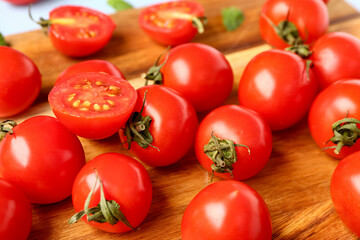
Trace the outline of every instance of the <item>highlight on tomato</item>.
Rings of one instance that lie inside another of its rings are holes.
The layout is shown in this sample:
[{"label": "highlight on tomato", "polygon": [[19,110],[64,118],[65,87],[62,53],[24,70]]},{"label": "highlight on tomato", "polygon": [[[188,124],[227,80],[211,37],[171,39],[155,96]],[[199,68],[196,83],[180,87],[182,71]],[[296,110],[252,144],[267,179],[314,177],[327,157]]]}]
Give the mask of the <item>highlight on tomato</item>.
[{"label": "highlight on tomato", "polygon": [[22,53],[12,48],[4,46],[0,46],[0,90],[0,118],[3,118],[15,115],[24,111],[31,106],[39,94],[41,87],[41,75],[35,63],[28,57]]},{"label": "highlight on tomato", "polygon": [[242,182],[231,180],[225,180],[210,184],[202,190],[194,197],[186,208],[181,223],[181,236],[183,240],[188,240],[192,239],[203,240],[228,239],[261,240],[272,239],[272,228],[271,217],[267,205],[261,196],[252,188]]},{"label": "highlight on tomato", "polygon": [[38,116],[32,117],[17,125],[14,121],[5,121],[0,124],[0,138],[2,139],[0,144],[0,177],[17,187],[23,192],[31,203],[44,204],[56,203],[70,196],[73,182],[77,174],[85,163],[85,157],[83,148],[78,138],[64,127],[56,118],[48,116]]},{"label": "highlight on tomato", "polygon": [[152,5],[143,9],[139,16],[139,23],[142,29],[153,39],[163,45],[171,45],[173,46],[189,42],[195,37],[197,33],[204,33],[204,10],[201,4],[193,1],[184,1],[171,1]]},{"label": "highlight on tomato", "polygon": [[118,233],[126,232],[132,230],[137,230],[137,228],[146,217],[150,208],[152,199],[152,187],[151,180],[146,170],[141,163],[130,157],[119,153],[105,153],[95,157],[84,166],[78,174],[74,182],[72,193],[72,200],[74,208],[77,213],[69,221],[70,225],[81,219],[89,225],[107,232]]},{"label": "highlight on tomato", "polygon": [[318,94],[311,106],[308,117],[308,123],[311,135],[318,146],[328,154],[335,158],[342,159],[352,153],[360,150],[360,141],[357,141],[360,136],[360,131],[359,127],[360,121],[360,79],[347,79],[335,82]]},{"label": "highlight on tomato", "polygon": [[38,21],[33,20],[40,25],[48,35],[54,47],[63,54],[73,57],[82,57],[87,56],[99,51],[101,49],[109,42],[116,27],[114,21],[107,15],[101,12],[86,7],[78,6],[65,5],[53,9],[49,14],[49,19],[47,20],[41,19]]},{"label": "highlight on tomato", "polygon": [[92,139],[103,139],[109,137],[117,132],[123,126],[130,116],[137,100],[137,95],[136,91],[129,82],[121,78],[115,77],[102,73],[95,73],[89,72],[71,75],[63,79],[56,84],[51,91],[48,98],[51,107],[55,115],[60,121],[66,127],[72,132],[81,137]]}]

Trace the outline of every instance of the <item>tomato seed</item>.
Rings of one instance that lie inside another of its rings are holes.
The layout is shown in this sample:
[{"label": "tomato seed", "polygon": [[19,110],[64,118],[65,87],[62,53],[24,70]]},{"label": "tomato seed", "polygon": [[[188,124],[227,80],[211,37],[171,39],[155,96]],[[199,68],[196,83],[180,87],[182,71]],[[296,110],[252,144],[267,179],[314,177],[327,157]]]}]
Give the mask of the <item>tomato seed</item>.
[{"label": "tomato seed", "polygon": [[79,106],[81,102],[80,100],[75,100],[77,101],[73,102],[72,106],[75,107],[79,107]]},{"label": "tomato seed", "polygon": [[107,100],[108,103],[112,106],[116,105],[114,104],[116,103],[112,100]]},{"label": "tomato seed", "polygon": [[98,104],[94,104],[94,106],[93,106],[95,111],[100,111],[101,109],[100,105]]},{"label": "tomato seed", "polygon": [[104,110],[109,110],[110,109],[109,105],[104,104],[103,106],[102,106]]},{"label": "tomato seed", "polygon": [[100,85],[104,85],[105,84],[101,81],[97,81],[96,80],[95,85],[100,86]]},{"label": "tomato seed", "polygon": [[83,102],[82,106],[87,107],[89,107],[91,104],[91,102],[87,100]]}]

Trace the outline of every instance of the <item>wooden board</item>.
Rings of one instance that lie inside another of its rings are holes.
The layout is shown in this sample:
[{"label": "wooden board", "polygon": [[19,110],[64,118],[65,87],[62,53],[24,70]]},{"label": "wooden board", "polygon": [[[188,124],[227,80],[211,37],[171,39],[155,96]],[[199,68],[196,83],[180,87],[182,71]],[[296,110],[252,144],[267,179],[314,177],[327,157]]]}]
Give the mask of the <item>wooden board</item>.
[{"label": "wooden board", "polygon": [[[273,133],[274,146],[269,162],[259,174],[245,182],[259,192],[268,205],[272,218],[274,239],[358,239],[342,224],[333,207],[329,191],[330,177],[338,162],[321,151],[314,143],[307,127],[306,118],[289,129]],[[193,149],[182,160],[169,167],[155,168],[147,166],[153,185],[153,202],[148,216],[140,226],[140,231],[121,234],[109,234],[93,228],[81,222],[69,227],[66,222],[74,213],[70,197],[56,204],[33,206],[33,224],[29,239],[180,239],[180,225],[183,212],[192,198],[208,184],[208,173],[198,164]],[[102,50],[91,57],[80,59],[71,59],[57,52],[52,46],[49,40],[40,30],[6,37],[13,47],[21,51],[34,60],[42,74],[42,89],[40,95],[32,107],[25,112],[14,117],[18,123],[34,115],[53,115],[47,101],[47,96],[60,72],[76,62],[89,59],[104,59],[113,63],[123,71],[133,86],[138,87],[142,85],[141,74],[147,71],[157,57],[165,48],[155,43],[139,28],[137,20],[139,9],[120,12],[112,16],[117,25],[114,35],[108,45]],[[234,72],[235,79],[233,92],[224,104],[238,104],[237,95],[237,86],[244,67],[253,56],[270,48],[262,42],[258,28],[259,13],[264,0],[199,0],[204,6],[209,23],[206,27],[206,33],[195,38],[194,41],[208,44],[222,51],[230,62]],[[351,33],[360,38],[360,15],[353,9],[341,0],[330,0],[328,6],[331,19],[330,31],[343,31]],[[120,152],[129,154],[121,148],[117,135],[108,139],[95,141],[80,138],[88,161],[99,154],[107,152]],[[240,28],[233,32],[226,32],[221,22],[220,9],[226,6],[236,6],[244,11],[246,20]],[[205,114],[199,114],[201,119]]]}]

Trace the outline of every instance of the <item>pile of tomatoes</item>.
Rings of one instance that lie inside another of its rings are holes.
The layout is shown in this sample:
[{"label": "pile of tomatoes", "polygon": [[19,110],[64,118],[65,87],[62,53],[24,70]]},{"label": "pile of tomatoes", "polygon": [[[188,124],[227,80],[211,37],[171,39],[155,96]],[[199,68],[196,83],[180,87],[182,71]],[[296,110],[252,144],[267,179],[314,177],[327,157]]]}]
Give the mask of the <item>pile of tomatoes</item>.
[{"label": "pile of tomatoes", "polygon": [[[56,118],[48,116],[32,117],[19,124],[7,119],[0,124],[0,201],[4,205],[14,203],[14,211],[2,208],[0,216],[4,221],[0,227],[0,239],[26,239],[31,229],[31,203],[42,204],[56,203],[71,195],[76,214],[68,222],[72,224],[81,219],[94,227],[110,232],[124,232],[137,229],[150,209],[153,191],[150,177],[142,163],[155,167],[167,166],[180,160],[193,147],[200,164],[211,174],[227,180],[210,183],[190,202],[183,215],[181,234],[183,239],[272,239],[272,226],[270,213],[263,198],[254,189],[239,181],[251,178],[261,171],[266,164],[272,151],[272,131],[289,128],[308,115],[310,131],[315,142],[330,155],[341,160],[331,179],[331,193],[335,208],[346,225],[359,237],[360,167],[359,157],[360,143],[356,141],[360,136],[360,40],[348,34],[339,32],[326,33],[329,23],[327,8],[322,0],[267,0],[263,6],[260,17],[260,30],[263,40],[275,48],[261,53],[251,59],[244,71],[238,87],[239,105],[222,105],[233,89],[234,79],[231,66],[222,53],[209,45],[188,42],[203,30],[204,10],[199,3],[187,1],[169,2],[148,7],[141,12],[138,20],[144,31],[161,44],[174,46],[163,53],[146,75],[143,87],[136,89],[126,80],[123,73],[112,63],[101,60],[82,61],[67,68],[60,74],[48,96],[48,101]],[[49,21],[42,19],[39,23],[45,28],[55,48],[64,54],[73,57],[88,56],[104,47],[110,39],[115,26],[111,18],[95,10],[76,6],[65,6],[52,10]],[[15,69],[0,67],[0,118],[8,118],[24,111],[35,101],[41,88],[41,77],[36,65],[24,54],[9,47],[0,46],[0,65],[5,58]],[[107,153],[99,155],[86,163],[84,151],[78,137],[96,140],[107,138],[117,133],[122,144],[137,159],[118,153]],[[20,220],[25,226],[23,231],[14,230]],[[198,112],[205,112],[206,116],[199,123]],[[349,55],[353,56],[353,61],[347,61]]]}]

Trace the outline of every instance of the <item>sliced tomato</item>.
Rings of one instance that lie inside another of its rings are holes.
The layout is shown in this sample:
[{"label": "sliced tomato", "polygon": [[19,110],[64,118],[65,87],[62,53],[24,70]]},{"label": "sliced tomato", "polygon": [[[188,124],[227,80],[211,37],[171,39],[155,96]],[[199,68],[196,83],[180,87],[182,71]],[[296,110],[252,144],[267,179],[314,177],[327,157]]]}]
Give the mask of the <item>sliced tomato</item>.
[{"label": "sliced tomato", "polygon": [[203,26],[200,19],[204,14],[204,9],[199,3],[190,1],[172,1],[170,2],[162,3],[150,6],[144,9],[139,16],[139,23],[142,28],[151,38],[160,43],[166,45],[177,45],[188,42],[194,38],[197,33],[203,31]]},{"label": "sliced tomato", "polygon": [[97,73],[79,73],[63,79],[56,84],[49,94],[49,102],[54,113],[59,120],[72,132],[82,137],[93,139],[102,139],[110,136],[117,132],[125,123],[129,117],[135,105],[137,98],[136,90],[127,81],[120,78],[111,76],[107,74]]}]

